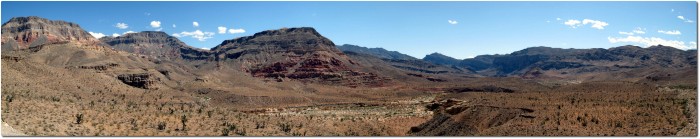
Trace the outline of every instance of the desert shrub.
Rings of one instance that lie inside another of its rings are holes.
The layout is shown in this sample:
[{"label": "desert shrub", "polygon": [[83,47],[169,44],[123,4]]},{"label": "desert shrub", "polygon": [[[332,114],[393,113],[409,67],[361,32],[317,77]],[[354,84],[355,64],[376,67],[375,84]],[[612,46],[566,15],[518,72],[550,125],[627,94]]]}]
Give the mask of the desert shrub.
[{"label": "desert shrub", "polygon": [[75,115],[76,119],[76,124],[81,124],[83,120],[83,114],[81,113],[79,114],[77,114]]},{"label": "desert shrub", "polygon": [[188,120],[186,115],[182,115],[181,118],[181,122],[183,127],[182,128],[183,132],[186,128],[186,124],[187,120]]},{"label": "desert shrub", "polygon": [[615,127],[618,128],[622,128],[623,127],[622,122],[618,121],[615,122]]},{"label": "desert shrub", "polygon": [[138,130],[138,128],[136,127],[138,127],[135,119],[131,119],[130,122],[132,126],[132,128],[130,129],[134,130]]},{"label": "desert shrub", "polygon": [[244,130],[237,130],[235,133],[240,136],[246,136],[247,134],[248,133]]},{"label": "desert shrub", "polygon": [[224,128],[222,131],[222,135],[220,136],[228,136],[228,135],[230,131],[228,128]]},{"label": "desert shrub", "polygon": [[277,125],[279,126],[281,131],[288,133],[291,131],[292,127],[292,125],[288,123],[281,123]]},{"label": "desert shrub", "polygon": [[159,122],[157,126],[157,129],[160,130],[164,130],[166,127],[166,123],[164,122]]},{"label": "desert shrub", "polygon": [[694,85],[673,85],[675,86],[671,86],[668,88],[674,89],[689,90],[695,90],[696,88],[696,86]]},{"label": "desert shrub", "polygon": [[14,98],[13,94],[10,94],[6,96],[6,100],[8,103],[12,102]]},{"label": "desert shrub", "polygon": [[266,126],[264,122],[257,122],[255,123],[256,125],[255,129],[259,129],[267,127]]}]

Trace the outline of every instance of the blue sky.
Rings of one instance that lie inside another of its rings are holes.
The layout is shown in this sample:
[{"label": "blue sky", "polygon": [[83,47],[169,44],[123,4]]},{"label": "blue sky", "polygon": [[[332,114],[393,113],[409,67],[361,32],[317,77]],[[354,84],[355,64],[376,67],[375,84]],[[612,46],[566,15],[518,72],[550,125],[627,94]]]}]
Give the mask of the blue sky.
[{"label": "blue sky", "polygon": [[[312,27],[337,44],[353,44],[372,48],[379,47],[404,53],[419,58],[436,51],[459,59],[485,54],[504,54],[534,46],[547,46],[561,48],[607,48],[630,44],[645,47],[657,44],[671,45],[683,49],[697,49],[697,5],[696,1],[678,2],[11,2],[3,1],[2,6],[2,21],[7,22],[11,17],[26,16],[39,16],[54,20],[64,20],[80,24],[87,31],[108,36],[124,34],[129,31],[147,31],[160,30],[172,35],[179,36],[181,40],[194,47],[209,48],[216,46],[224,40],[250,35],[261,31],[286,27]],[[224,32],[219,33],[219,27],[225,27]],[[122,22],[127,26],[116,26]],[[194,26],[192,22],[197,22],[199,26]]]}]

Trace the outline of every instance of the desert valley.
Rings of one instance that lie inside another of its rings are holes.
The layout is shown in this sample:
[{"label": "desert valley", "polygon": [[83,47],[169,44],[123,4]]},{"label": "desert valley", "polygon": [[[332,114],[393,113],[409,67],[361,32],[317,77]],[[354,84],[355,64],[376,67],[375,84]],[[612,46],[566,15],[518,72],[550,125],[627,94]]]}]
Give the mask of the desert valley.
[{"label": "desert valley", "polygon": [[113,37],[95,38],[75,23],[31,16],[13,18],[2,24],[2,122],[20,135],[39,136],[697,136],[697,49],[683,50],[661,45],[640,47],[629,45],[610,48],[566,49],[541,46],[528,48],[502,55],[482,55],[462,60],[435,53],[420,59],[396,51],[345,44],[336,44],[312,27],[292,27],[262,31],[250,36],[231,38],[208,50],[193,47],[166,33],[158,31],[144,31]]}]

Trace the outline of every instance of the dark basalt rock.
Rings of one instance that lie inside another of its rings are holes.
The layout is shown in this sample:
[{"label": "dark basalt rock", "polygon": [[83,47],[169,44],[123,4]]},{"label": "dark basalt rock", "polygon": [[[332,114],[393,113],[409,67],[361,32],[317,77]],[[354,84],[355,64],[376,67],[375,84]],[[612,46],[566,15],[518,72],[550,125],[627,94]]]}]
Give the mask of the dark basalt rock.
[{"label": "dark basalt rock", "polygon": [[124,83],[131,86],[146,89],[158,89],[155,85],[157,81],[160,81],[160,78],[154,76],[154,75],[147,73],[137,73],[135,74],[122,74],[117,77],[120,80]]},{"label": "dark basalt rock", "polygon": [[105,71],[111,68],[113,68],[119,66],[119,64],[114,63],[111,63],[107,64],[99,65],[89,66],[85,66],[87,65],[81,66],[77,66],[77,68],[84,69],[89,69],[94,70],[100,72]]},{"label": "dark basalt rock", "polygon": [[445,92],[449,93],[453,93],[472,92],[495,92],[512,93],[516,91],[511,89],[489,85],[485,85],[487,86],[471,87],[457,87],[449,88],[445,89]]}]

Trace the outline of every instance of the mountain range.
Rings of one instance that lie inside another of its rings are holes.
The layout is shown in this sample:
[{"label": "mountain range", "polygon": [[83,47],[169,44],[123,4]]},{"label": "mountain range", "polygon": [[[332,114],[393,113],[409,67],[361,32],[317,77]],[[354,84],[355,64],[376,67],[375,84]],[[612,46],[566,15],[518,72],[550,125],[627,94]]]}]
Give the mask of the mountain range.
[{"label": "mountain range", "polygon": [[[685,105],[692,103],[676,101],[676,95],[654,94],[648,92],[672,88],[687,88],[688,83],[697,83],[697,50],[683,50],[661,45],[642,47],[629,45],[611,48],[571,49],[544,47],[532,47],[502,55],[483,55],[461,60],[438,53],[430,54],[421,59],[381,48],[369,48],[348,44],[338,45],[311,27],[283,28],[258,32],[253,35],[225,40],[210,50],[195,48],[164,32],[150,31],[130,33],[115,37],[94,38],[77,24],[32,16],[12,18],[2,25],[2,83],[5,106],[13,108],[21,106],[42,116],[29,115],[24,109],[4,109],[3,122],[8,117],[25,121],[44,119],[55,121],[77,118],[76,124],[56,124],[59,130],[43,131],[23,126],[19,128],[36,134],[65,135],[103,135],[97,124],[119,121],[115,129],[128,131],[129,135],[190,135],[233,134],[237,123],[241,128],[248,127],[252,130],[236,130],[236,134],[245,136],[247,132],[260,132],[252,135],[300,135],[308,132],[320,135],[336,135],[335,131],[343,131],[345,135],[356,135],[358,131],[365,135],[469,135],[495,133],[509,135],[506,131],[496,129],[527,127],[513,124],[542,126],[531,120],[549,121],[548,126],[553,125],[554,106],[559,106],[555,113],[566,112],[564,124],[572,123],[570,131],[601,129],[578,125],[572,116],[579,116],[577,122],[593,120],[588,114],[598,114],[598,109],[588,111],[582,119],[578,109],[602,107],[621,107],[617,116],[603,122],[606,130],[619,120],[627,120],[618,115],[631,115],[633,109],[638,116],[651,110],[644,108],[627,109],[630,100],[606,100],[611,99],[627,99],[622,97],[600,99],[605,91],[623,92],[627,89],[634,90],[630,96],[651,96],[663,98],[661,109],[651,113],[676,118],[686,115]],[[634,99],[638,105],[649,106],[654,98],[639,97]],[[319,119],[323,121],[343,123],[341,129],[324,123],[308,124]],[[676,130],[678,123],[668,124],[663,116],[660,123]],[[519,135],[537,135],[525,130],[511,130]],[[349,113],[370,117],[345,119]],[[84,113],[91,124],[80,124]],[[590,134],[561,131],[569,135],[586,135]],[[186,126],[188,116],[197,121]],[[224,125],[226,130],[212,129],[216,125]],[[303,115],[287,119],[279,115]],[[307,124],[289,124],[305,119]],[[359,128],[355,120],[366,121]],[[558,125],[543,132],[558,130]],[[250,118],[269,116],[264,120]],[[276,121],[265,128],[265,122]],[[435,112],[435,117],[424,117]],[[467,125],[476,122],[483,123],[478,125]],[[637,129],[645,126],[628,126]],[[542,114],[539,118],[530,114]],[[12,104],[12,97],[18,97]]]}]

